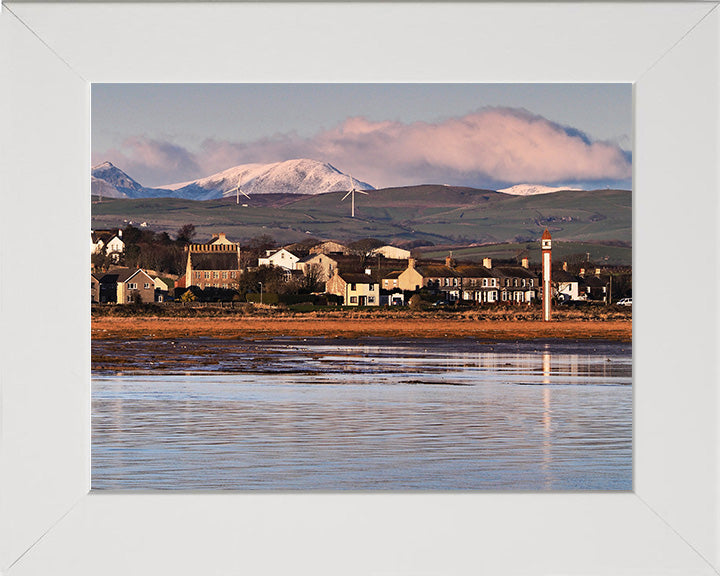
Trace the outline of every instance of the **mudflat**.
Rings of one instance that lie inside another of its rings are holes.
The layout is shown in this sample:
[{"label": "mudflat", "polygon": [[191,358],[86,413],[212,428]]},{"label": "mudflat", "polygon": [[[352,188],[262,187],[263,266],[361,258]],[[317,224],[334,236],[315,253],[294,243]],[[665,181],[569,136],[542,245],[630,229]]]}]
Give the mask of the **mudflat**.
[{"label": "mudflat", "polygon": [[584,320],[563,319],[549,322],[525,319],[509,320],[489,320],[465,318],[380,318],[250,317],[95,317],[92,321],[92,339],[157,339],[203,337],[223,339],[276,337],[280,336],[291,337],[359,338],[368,337],[437,338],[472,338],[494,340],[591,339],[632,342],[632,319]]}]

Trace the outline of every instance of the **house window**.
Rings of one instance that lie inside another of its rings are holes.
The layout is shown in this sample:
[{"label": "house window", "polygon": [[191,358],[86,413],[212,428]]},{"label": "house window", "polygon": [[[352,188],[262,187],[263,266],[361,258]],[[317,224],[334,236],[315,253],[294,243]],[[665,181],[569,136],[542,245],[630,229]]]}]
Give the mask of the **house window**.
[{"label": "house window", "polygon": [[374,285],[375,284],[371,283],[369,284],[368,285],[368,290],[370,291],[374,290]]},{"label": "house window", "polygon": [[223,279],[227,279],[228,277],[228,273],[227,271],[223,271],[222,273],[222,277]]},{"label": "house window", "polygon": [[522,285],[523,287],[526,286],[526,281],[524,278],[522,281]]},{"label": "house window", "polygon": [[213,273],[213,277],[214,279],[218,279],[219,277],[219,273],[218,271],[214,271]]},{"label": "house window", "polygon": [[350,299],[350,303],[353,304],[357,303],[357,297],[355,296],[351,296]]},{"label": "house window", "polygon": [[230,276],[233,279],[237,278],[236,277],[236,271],[231,271]]},{"label": "house window", "polygon": [[208,271],[206,271],[204,275],[205,279],[210,279],[210,272]]},{"label": "house window", "polygon": [[371,304],[375,302],[375,297],[373,296],[368,296],[367,300],[369,304]]},{"label": "house window", "polygon": [[201,272],[197,271],[195,273],[195,277],[196,279],[200,279],[201,277]]},{"label": "house window", "polygon": [[[356,285],[355,283],[351,283],[350,288],[351,291],[356,291]],[[352,299],[351,300],[352,302]]]},{"label": "house window", "polygon": [[488,283],[487,285],[487,279],[485,279],[487,278],[483,279],[483,284],[482,282],[483,287],[487,287]]},{"label": "house window", "polygon": [[150,284],[148,283],[144,283],[144,289],[148,289],[150,288]]},{"label": "house window", "polygon": [[129,283],[128,285],[128,289],[132,290],[137,289],[137,284],[135,283]]},{"label": "house window", "polygon": [[228,284],[226,283],[225,283],[221,286],[225,289],[229,288],[228,287]]},{"label": "house window", "polygon": [[393,281],[393,285],[396,286],[397,286],[398,281],[395,278]]},{"label": "house window", "polygon": [[132,295],[128,295],[127,297],[127,301],[128,303],[132,301]]}]

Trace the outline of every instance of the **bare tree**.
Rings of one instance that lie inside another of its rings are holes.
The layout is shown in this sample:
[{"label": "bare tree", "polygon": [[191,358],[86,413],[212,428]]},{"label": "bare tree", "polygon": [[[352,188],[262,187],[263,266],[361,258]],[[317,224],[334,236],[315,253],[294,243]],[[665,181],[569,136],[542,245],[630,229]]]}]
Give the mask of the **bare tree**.
[{"label": "bare tree", "polygon": [[326,279],[323,268],[319,264],[315,263],[306,268],[301,288],[305,291],[310,293],[320,291]]},{"label": "bare tree", "polygon": [[176,234],[176,240],[181,243],[186,244],[191,243],[196,234],[195,226],[192,224],[186,224],[179,228]]}]

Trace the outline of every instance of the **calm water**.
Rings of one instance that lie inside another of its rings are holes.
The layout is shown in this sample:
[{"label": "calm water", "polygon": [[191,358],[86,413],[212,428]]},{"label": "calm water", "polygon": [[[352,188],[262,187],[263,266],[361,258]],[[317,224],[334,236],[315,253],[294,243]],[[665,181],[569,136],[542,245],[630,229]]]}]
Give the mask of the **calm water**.
[{"label": "calm water", "polygon": [[359,342],[317,340],[222,341],[199,339],[170,341],[93,342],[92,488],[205,489],[341,489],[632,490],[632,399],[630,346],[616,343],[490,343],[439,340],[403,341],[381,339]]}]

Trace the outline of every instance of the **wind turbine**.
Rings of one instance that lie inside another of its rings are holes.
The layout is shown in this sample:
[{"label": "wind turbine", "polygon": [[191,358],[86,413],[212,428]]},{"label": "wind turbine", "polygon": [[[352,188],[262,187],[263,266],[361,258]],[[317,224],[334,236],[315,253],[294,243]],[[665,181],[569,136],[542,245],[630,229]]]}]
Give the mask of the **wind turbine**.
[{"label": "wind turbine", "polygon": [[355,189],[354,185],[354,181],[351,175],[349,175],[351,188],[341,200],[342,202],[349,196],[351,196],[351,217],[355,217],[355,203],[354,196],[356,192],[363,194],[368,195],[368,193],[364,191]]},{"label": "wind turbine", "polygon": [[231,192],[235,191],[236,193],[236,204],[239,204],[239,195],[241,194],[245,196],[246,198],[250,199],[250,196],[240,189],[240,178],[238,178],[238,182],[235,188],[229,190],[228,192]]}]

